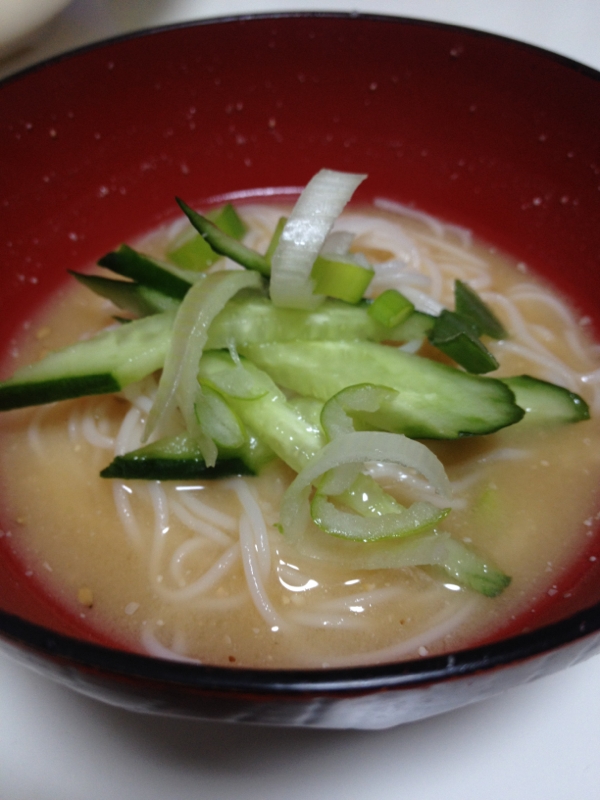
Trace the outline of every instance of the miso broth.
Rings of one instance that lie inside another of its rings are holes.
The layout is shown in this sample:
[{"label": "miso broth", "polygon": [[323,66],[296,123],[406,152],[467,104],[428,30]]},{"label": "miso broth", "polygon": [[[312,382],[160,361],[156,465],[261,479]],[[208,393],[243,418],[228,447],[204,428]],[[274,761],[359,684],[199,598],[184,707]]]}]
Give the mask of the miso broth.
[{"label": "miso broth", "polygon": [[[454,280],[459,279],[473,287],[503,322],[510,336],[488,345],[500,363],[499,376],[529,374],[579,392],[590,405],[590,421],[543,428],[517,424],[487,436],[425,442],[443,462],[453,487],[452,511],[442,524],[445,531],[489,558],[511,577],[511,584],[496,598],[483,597],[429,568],[357,570],[301,556],[278,530],[279,503],[294,473],[277,459],[258,476],[182,482],[101,479],[99,473],[116,454],[139,443],[156,385],[155,376],[114,396],[96,396],[0,415],[0,465],[3,497],[11,517],[10,544],[18,553],[31,580],[41,580],[60,603],[127,648],[169,658],[248,667],[316,668],[381,662],[447,652],[487,639],[510,623],[550,601],[560,601],[570,568],[586,554],[599,504],[600,468],[600,355],[575,310],[527,270],[484,244],[473,243],[468,232],[384,203],[378,208],[347,211],[336,226],[355,235],[352,249],[365,254],[377,271],[368,292],[374,297],[387,287],[397,288],[433,314],[443,305],[451,307]],[[8,357],[5,372],[114,323],[114,308],[79,285],[68,284],[27,326]],[[369,472],[397,499],[411,501],[429,493],[422,480],[398,468],[373,463]],[[288,210],[274,205],[244,205],[239,210],[250,230],[245,241],[263,251],[278,218]],[[171,226],[153,232],[136,246],[150,254],[162,257],[175,229]],[[427,343],[416,343],[424,355],[435,357]]]}]

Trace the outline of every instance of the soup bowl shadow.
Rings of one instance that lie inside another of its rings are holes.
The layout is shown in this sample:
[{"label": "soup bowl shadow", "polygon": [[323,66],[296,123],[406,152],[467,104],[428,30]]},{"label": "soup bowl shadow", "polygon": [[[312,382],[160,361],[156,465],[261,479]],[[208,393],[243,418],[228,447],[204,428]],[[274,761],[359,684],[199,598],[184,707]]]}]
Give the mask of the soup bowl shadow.
[{"label": "soup bowl shadow", "polygon": [[[293,191],[323,166],[370,174],[357,194],[364,203],[382,195],[467,227],[530,265],[570,298],[581,313],[597,323],[600,289],[597,273],[600,250],[600,74],[566,59],[507,39],[461,28],[396,18],[327,14],[294,14],[214,20],[142,33],[81,50],[29,70],[0,84],[1,242],[0,336],[7,347],[23,319],[64,282],[65,268],[79,269],[122,241],[129,241],[172,217],[172,199],[177,193],[199,202],[225,197],[269,196],[274,192]],[[20,662],[80,692],[118,706],[144,712],[253,723],[340,728],[384,728],[437,714],[490,696],[587,658],[600,649],[600,586],[598,562],[579,564],[565,582],[568,598],[537,610],[527,628],[507,629],[500,639],[448,655],[346,669],[262,670],[180,663],[124,651],[47,595],[41,582],[26,576],[14,548],[17,536],[0,509],[0,646]]]}]

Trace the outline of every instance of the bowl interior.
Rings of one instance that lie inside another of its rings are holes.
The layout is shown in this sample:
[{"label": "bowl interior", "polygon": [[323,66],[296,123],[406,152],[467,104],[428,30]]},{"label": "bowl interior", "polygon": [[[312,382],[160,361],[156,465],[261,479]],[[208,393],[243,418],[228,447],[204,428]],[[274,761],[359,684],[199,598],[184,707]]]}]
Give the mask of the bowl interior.
[{"label": "bowl interior", "polygon": [[[0,86],[1,210],[5,234],[1,241],[0,341],[7,342],[26,313],[38,306],[65,279],[65,269],[85,266],[101,254],[175,216],[173,198],[177,193],[194,203],[225,195],[242,196],[301,186],[321,167],[369,173],[356,198],[368,202],[378,195],[405,203],[469,228],[550,279],[597,327],[600,287],[596,274],[600,244],[600,147],[600,84],[597,73],[563,59],[508,40],[447,26],[396,19],[327,15],[295,15],[209,22],[136,36],[79,52],[9,80]],[[20,567],[5,545],[0,560],[0,608],[62,632],[102,642],[102,638],[50,602],[41,590],[23,579]],[[539,624],[600,601],[597,569],[573,577],[579,588],[570,601],[539,618]]]}]

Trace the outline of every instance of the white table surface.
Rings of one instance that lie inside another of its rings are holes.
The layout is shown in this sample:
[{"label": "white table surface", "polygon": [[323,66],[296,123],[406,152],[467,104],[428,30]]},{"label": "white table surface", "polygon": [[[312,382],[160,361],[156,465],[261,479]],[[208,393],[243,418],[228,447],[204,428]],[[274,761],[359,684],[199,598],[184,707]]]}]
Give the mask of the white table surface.
[{"label": "white table surface", "polygon": [[[82,697],[26,671],[0,655],[0,800],[139,800],[259,800],[334,800],[362,798],[418,800],[597,800],[600,796],[600,658],[512,691],[499,698],[429,720],[382,732],[257,729],[148,717],[118,710]],[[491,31],[545,47],[600,69],[600,3],[596,0],[321,0],[317,2],[261,0],[76,0],[47,27],[34,47],[0,64],[1,77],[62,51],[127,31],[195,18],[283,10],[363,11],[438,20]]]}]

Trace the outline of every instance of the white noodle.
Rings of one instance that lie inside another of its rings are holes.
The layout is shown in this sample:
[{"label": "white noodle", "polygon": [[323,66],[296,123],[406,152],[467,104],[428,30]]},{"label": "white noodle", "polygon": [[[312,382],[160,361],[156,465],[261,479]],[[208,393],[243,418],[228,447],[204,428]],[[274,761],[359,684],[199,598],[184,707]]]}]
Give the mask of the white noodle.
[{"label": "white noodle", "polygon": [[429,277],[431,282],[430,287],[430,292],[431,298],[441,304],[444,296],[444,279],[440,267],[429,258],[424,258],[423,261],[424,272]]},{"label": "white noodle", "polygon": [[197,664],[202,663],[199,659],[190,658],[179,653],[175,648],[171,649],[166,647],[160,643],[147,625],[142,628],[141,641],[148,654],[158,658],[187,663]]},{"label": "white noodle", "polygon": [[443,237],[445,232],[445,227],[439,220],[432,216],[406,205],[383,198],[376,198],[374,201],[374,206],[381,210],[421,222],[428,226],[432,230],[436,237]]},{"label": "white noodle", "polygon": [[232,482],[233,488],[237,495],[241,505],[249,520],[254,537],[258,564],[263,580],[271,573],[271,555],[269,539],[267,529],[263,515],[259,505],[254,495],[250,490],[248,486],[243,480],[238,479]]},{"label": "white noodle", "polygon": [[206,549],[207,541],[201,537],[193,537],[188,539],[178,546],[171,556],[169,564],[169,570],[173,578],[180,588],[186,587],[186,578],[184,574],[184,565],[187,558],[198,550]]},{"label": "white noodle", "polygon": [[172,603],[186,602],[215,588],[232,570],[239,560],[240,556],[240,547],[238,541],[232,545],[198,578],[193,582],[181,588],[172,589],[164,586],[162,582],[156,581],[155,589],[162,599]]},{"label": "white noodle", "polygon": [[400,594],[399,589],[394,586],[387,586],[369,591],[364,591],[360,593],[353,593],[346,596],[323,602],[323,609],[328,611],[353,610],[351,607],[366,609],[382,603],[389,602]]},{"label": "white noodle", "polygon": [[428,295],[421,291],[412,287],[406,286],[397,287],[393,286],[391,288],[398,288],[413,304],[417,310],[437,317],[443,309],[443,305]]},{"label": "white noodle", "polygon": [[36,410],[28,427],[27,433],[29,446],[38,457],[42,457],[45,452],[40,433],[40,428],[46,413],[51,407],[49,404],[45,406],[41,406]]},{"label": "white noodle", "polygon": [[525,359],[535,366],[540,378],[565,386],[572,391],[577,391],[577,376],[561,361],[549,353],[543,353],[537,348],[533,348],[527,345],[518,343],[514,340],[503,340],[495,343],[493,348],[496,353],[498,350],[512,353]]},{"label": "white noodle", "polygon": [[68,431],[68,435],[71,442],[76,443],[80,436],[80,427],[82,411],[82,407],[78,404],[75,404],[69,416],[67,427]]},{"label": "white noodle", "polygon": [[575,321],[571,312],[559,299],[536,286],[530,284],[513,286],[508,292],[511,299],[522,302],[533,302],[543,304],[556,313],[566,325],[576,325]]},{"label": "white noodle", "polygon": [[148,481],[146,487],[154,513],[154,521],[152,543],[150,554],[149,565],[151,584],[154,588],[160,587],[162,580],[161,566],[164,547],[164,540],[169,531],[169,513],[167,500],[165,492],[160,482],[156,481]]},{"label": "white noodle", "polygon": [[387,647],[372,651],[330,658],[322,665],[327,667],[346,666],[357,666],[363,664],[375,664],[395,661],[409,656],[418,657],[420,648],[425,648],[451,634],[464,624],[473,613],[478,603],[477,597],[465,602],[463,607],[455,612],[438,614],[431,627],[422,633]]},{"label": "white noodle", "polygon": [[202,535],[208,539],[218,544],[225,546],[231,543],[231,537],[221,529],[213,525],[198,517],[185,508],[176,500],[170,498],[170,509],[188,529]]},{"label": "white noodle", "polygon": [[142,537],[139,526],[131,508],[130,495],[132,491],[125,483],[114,480],[112,486],[114,502],[116,510],[122,525],[130,542],[138,551],[142,543]]},{"label": "white noodle", "polygon": [[270,628],[274,631],[281,631],[286,627],[283,620],[270,601],[267,594],[260,571],[255,537],[250,520],[244,511],[241,516],[239,524],[240,542],[242,553],[244,571],[251,598],[257,611]]},{"label": "white noodle", "polygon": [[179,499],[195,516],[208,522],[220,529],[234,533],[237,529],[237,520],[232,516],[218,510],[204,503],[194,494],[190,491],[185,490],[178,492]]},{"label": "white noodle", "polygon": [[467,247],[458,246],[450,242],[446,239],[436,239],[424,233],[416,232],[414,236],[416,241],[435,249],[436,254],[443,255],[445,259],[454,258],[455,260],[454,266],[459,267],[463,270],[474,267],[488,269],[488,264],[484,259],[477,255],[468,251]]},{"label": "white noodle", "polygon": [[563,331],[564,340],[569,346],[573,354],[582,364],[591,365],[592,361],[584,348],[584,344],[577,330],[569,327]]},{"label": "white noodle", "polygon": [[98,420],[100,420],[100,409],[92,407],[87,409],[83,416],[81,423],[81,428],[84,438],[92,445],[99,448],[113,450],[115,442],[114,438],[106,435],[100,431],[98,424]]},{"label": "white noodle", "polygon": [[141,424],[141,414],[138,408],[132,406],[125,416],[115,440],[114,447],[114,455],[119,456],[131,451],[140,446],[142,425]]}]

